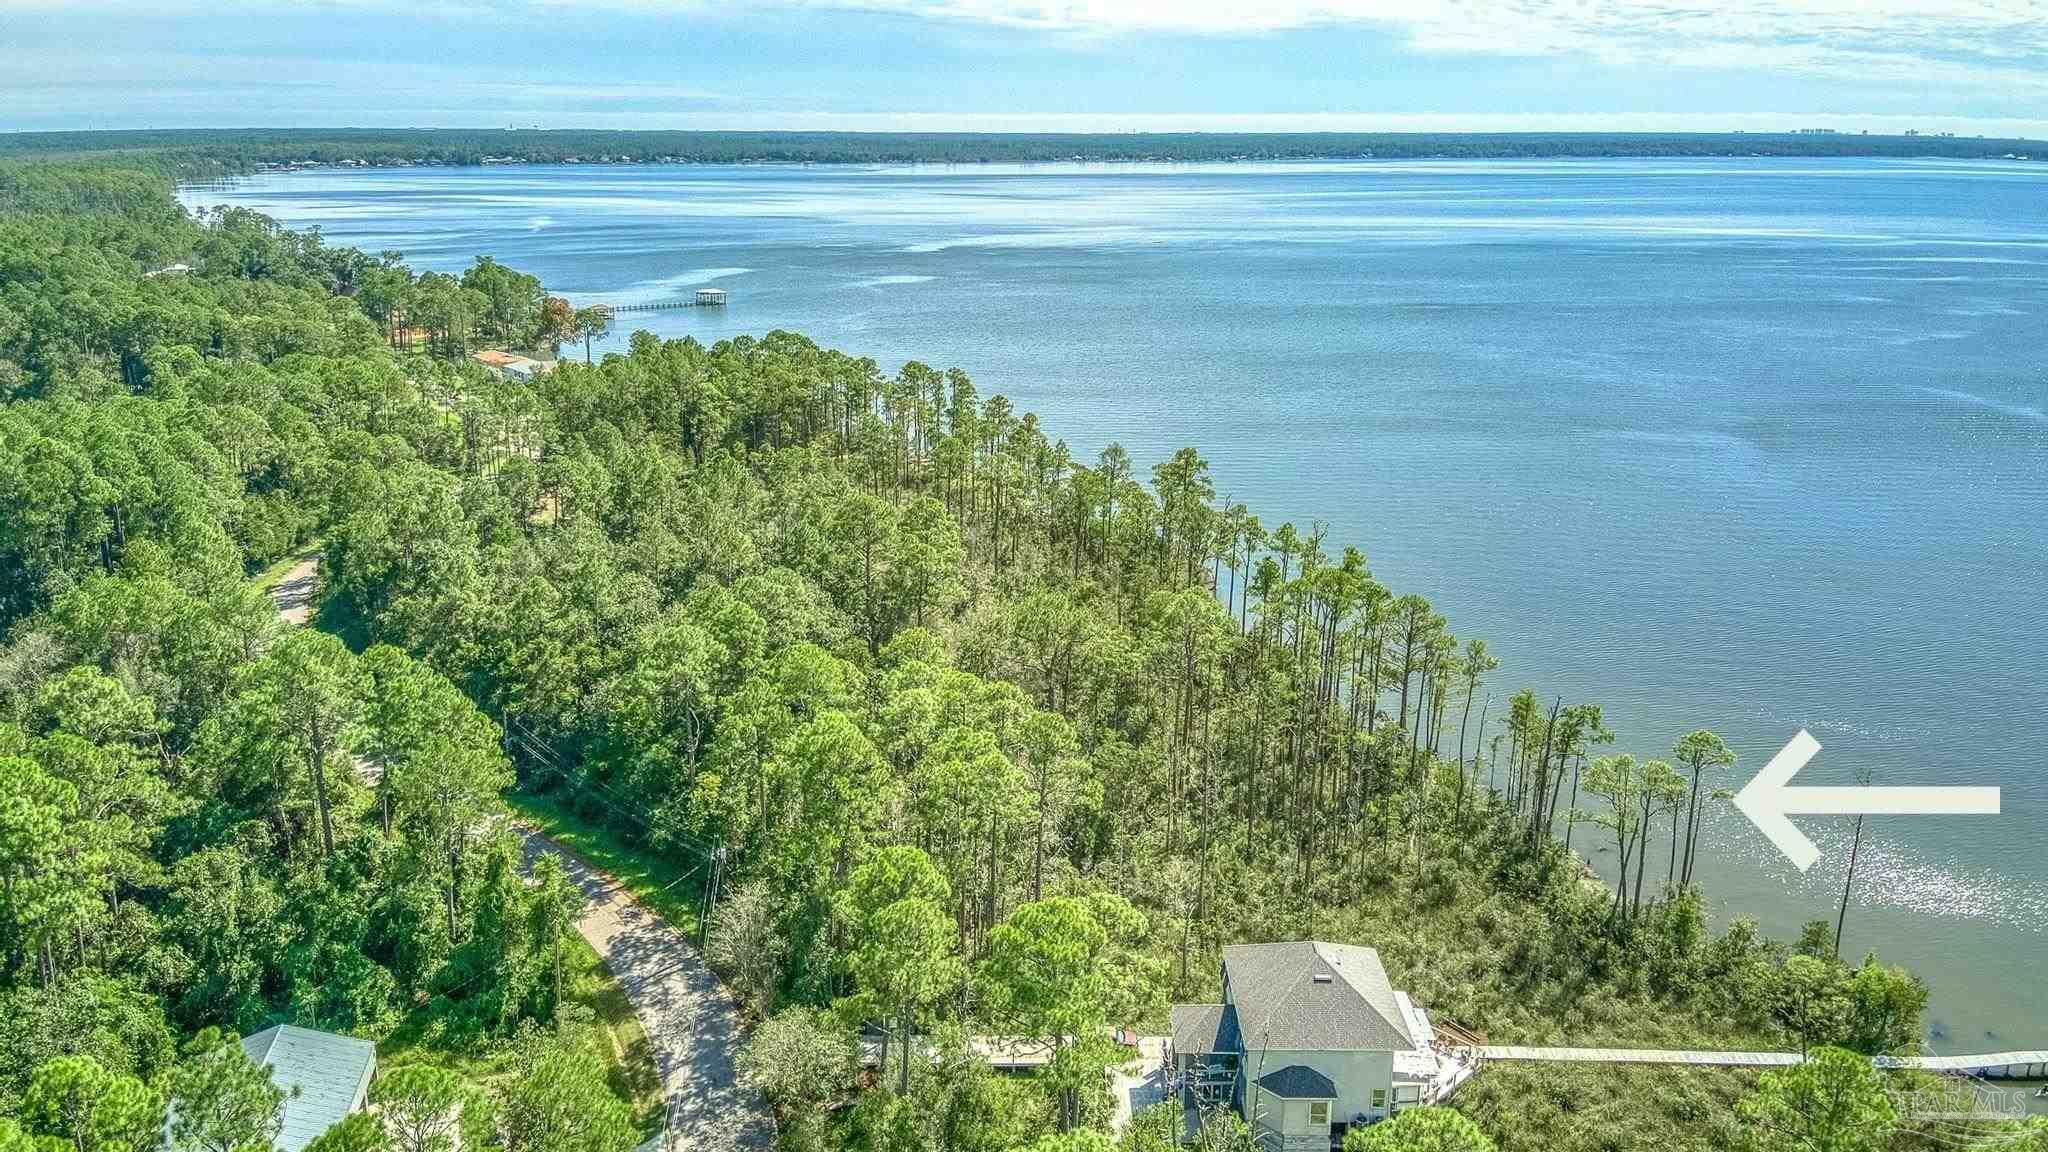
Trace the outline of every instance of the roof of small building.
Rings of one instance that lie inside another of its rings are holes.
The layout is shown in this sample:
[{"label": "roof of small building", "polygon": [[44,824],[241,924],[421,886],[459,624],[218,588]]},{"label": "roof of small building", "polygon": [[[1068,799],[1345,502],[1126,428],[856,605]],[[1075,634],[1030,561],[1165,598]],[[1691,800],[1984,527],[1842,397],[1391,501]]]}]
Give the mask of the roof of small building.
[{"label": "roof of small building", "polygon": [[537,365],[541,363],[529,357],[497,349],[484,349],[471,353],[471,359],[491,367],[502,368],[514,366]]},{"label": "roof of small building", "polygon": [[1220,1004],[1177,1004],[1170,1006],[1170,1018],[1173,1047],[1176,1053],[1196,1055],[1220,1052],[1235,1053],[1241,1051],[1236,1014],[1232,1006]]},{"label": "roof of small building", "polygon": [[273,1081],[287,1093],[275,1147],[282,1152],[299,1152],[356,1108],[374,1071],[375,1046],[369,1041],[287,1025],[278,1025],[242,1039],[243,1050],[253,1062],[269,1067]]},{"label": "roof of small building", "polygon": [[1266,1049],[1305,1051],[1411,1051],[1417,1046],[1375,949],[1316,941],[1224,946],[1223,961],[1237,1024],[1246,1051]]},{"label": "roof of small building", "polygon": [[1333,1081],[1323,1074],[1304,1065],[1290,1065],[1260,1077],[1257,1083],[1259,1087],[1276,1096],[1289,1099],[1334,1099],[1338,1094]]},{"label": "roof of small building", "polygon": [[1414,1002],[1407,993],[1396,990],[1393,995],[1402,1018],[1406,1023],[1409,1036],[1418,1050],[1432,1049],[1436,1043],[1435,1028],[1427,1012]]}]

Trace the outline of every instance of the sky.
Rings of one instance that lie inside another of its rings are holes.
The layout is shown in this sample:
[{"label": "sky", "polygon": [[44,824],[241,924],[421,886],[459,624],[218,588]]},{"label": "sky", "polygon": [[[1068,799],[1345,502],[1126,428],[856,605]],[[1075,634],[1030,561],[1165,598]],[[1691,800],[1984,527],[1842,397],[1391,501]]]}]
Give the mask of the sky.
[{"label": "sky", "polygon": [[0,130],[162,127],[496,126],[977,131],[1782,130],[1801,127],[2048,137],[2048,0],[1538,0],[1378,2],[1371,0],[185,0],[0,0]]}]

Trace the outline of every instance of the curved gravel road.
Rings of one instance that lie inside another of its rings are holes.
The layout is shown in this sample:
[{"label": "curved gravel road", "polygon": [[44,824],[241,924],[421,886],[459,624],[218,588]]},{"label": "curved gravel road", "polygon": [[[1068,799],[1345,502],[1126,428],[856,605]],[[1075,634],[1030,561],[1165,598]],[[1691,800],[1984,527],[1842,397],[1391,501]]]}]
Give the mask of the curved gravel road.
[{"label": "curved gravel road", "polygon": [[[577,930],[595,949],[633,1007],[649,1040],[663,1084],[668,1113],[667,1152],[711,1152],[768,1148],[775,1142],[772,1115],[759,1093],[740,1081],[734,1060],[743,1034],[737,1007],[683,933],[634,899],[622,886],[566,848],[529,827],[518,826],[526,868],[543,852],[555,853],[589,900]],[[309,557],[294,566],[268,590],[282,620],[293,625],[307,625],[317,598],[317,557]]]},{"label": "curved gravel road", "polygon": [[742,1033],[737,1006],[683,934],[632,897],[616,881],[536,830],[518,825],[528,868],[540,853],[554,853],[590,900],[576,927],[602,958],[633,1006],[652,1044],[668,1102],[671,1152],[710,1152],[771,1147],[775,1129],[766,1102],[739,1078],[734,1063]]}]

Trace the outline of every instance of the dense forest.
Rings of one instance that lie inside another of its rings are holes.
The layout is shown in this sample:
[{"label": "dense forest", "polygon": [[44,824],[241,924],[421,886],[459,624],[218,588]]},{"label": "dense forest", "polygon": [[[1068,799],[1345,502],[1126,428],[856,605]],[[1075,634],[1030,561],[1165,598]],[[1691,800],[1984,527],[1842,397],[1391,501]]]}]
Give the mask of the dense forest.
[{"label": "dense forest", "polygon": [[1770,133],[929,133],[637,131],[576,129],[219,129],[19,133],[0,136],[0,157],[118,157],[123,164],[161,168],[185,178],[233,175],[267,164],[471,165],[493,161],[558,162],[841,163],[1128,162],[1136,161],[1209,162],[1331,159],[1677,157],[1923,157],[1983,159],[2019,155],[2048,160],[2048,142],[1977,137],[1786,132]]},{"label": "dense forest", "polygon": [[[1222,500],[1198,450],[1140,463],[1113,446],[1089,461],[960,371],[879,365],[782,332],[706,345],[634,334],[628,351],[514,382],[463,359],[483,344],[550,349],[589,331],[534,279],[483,259],[462,277],[411,274],[398,255],[339,250],[239,209],[190,218],[169,194],[176,156],[142,165],[17,163],[0,174],[0,1150],[239,1152],[269,1143],[281,1101],[233,1037],[281,1021],[377,1039],[379,1109],[329,1131],[320,1152],[441,1152],[462,1143],[526,1152],[624,1152],[645,1133],[644,1074],[614,1027],[617,992],[572,931],[580,897],[546,856],[524,877],[506,807],[548,806],[696,879],[710,910],[707,953],[756,1023],[745,1059],[792,1149],[1149,1150],[1171,1146],[1170,1108],[1109,1135],[1110,1027],[1160,1023],[1167,1000],[1214,997],[1223,943],[1312,936],[1371,944],[1422,1004],[1497,1041],[1798,1048],[1816,1059],[1774,1074],[1489,1068],[1452,1101],[1353,1137],[1365,1149],[2038,1149],[2048,1133],[1965,1128],[1903,1116],[1865,1055],[1914,1047],[1927,991],[1912,973],[1836,953],[1831,921],[1783,945],[1741,919],[1714,933],[1692,868],[1702,814],[1736,769],[1709,728],[1634,755],[1597,706],[1522,687],[1419,595],[1380,583],[1358,548]],[[262,592],[266,572],[314,550],[323,594],[314,628],[285,627]],[[1057,1053],[1037,1077],[999,1077],[965,1052],[965,1035],[1037,1037]],[[1625,864],[1613,885],[1588,875],[1578,856],[1597,837]],[[886,1037],[881,1070],[863,1070],[853,1037],[864,1024]],[[1204,1146],[1249,1149],[1247,1132],[1215,1117]]]}]

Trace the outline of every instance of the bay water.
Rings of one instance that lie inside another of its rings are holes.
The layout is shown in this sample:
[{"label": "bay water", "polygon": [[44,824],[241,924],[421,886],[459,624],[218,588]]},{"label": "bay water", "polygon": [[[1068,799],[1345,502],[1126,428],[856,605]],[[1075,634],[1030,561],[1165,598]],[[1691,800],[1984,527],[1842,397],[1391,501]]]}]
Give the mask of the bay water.
[{"label": "bay water", "polygon": [[[1460,636],[1484,636],[1500,658],[1493,703],[1520,686],[1604,706],[1619,749],[1656,757],[1697,726],[1721,731],[1742,758],[1722,784],[1738,787],[1802,726],[1824,745],[1798,782],[2002,786],[1999,817],[1885,817],[1869,821],[1843,948],[1911,966],[1932,983],[1929,1048],[1943,1052],[2048,1048],[2048,446],[2048,165],[2026,162],[1735,159],[1088,166],[515,166],[301,171],[185,190],[188,204],[241,204],[370,252],[396,248],[418,269],[458,271],[483,254],[534,274],[576,302],[646,303],[724,287],[728,306],[625,314],[599,354],[639,328],[706,341],[785,328],[894,368],[907,358],[961,370],[1039,418],[1085,460],[1114,439],[1144,468],[1188,444],[1201,449],[1220,493],[1249,505],[1268,525],[1322,523],[1329,551],[1359,545],[1383,582],[1428,596]],[[1781,936],[1834,913],[1849,844],[1845,818],[1798,818],[1825,856],[1801,875],[1736,812],[1718,807],[1703,868],[1717,920],[1750,914]],[[1574,844],[1612,871],[1595,830],[1579,828]]]}]

